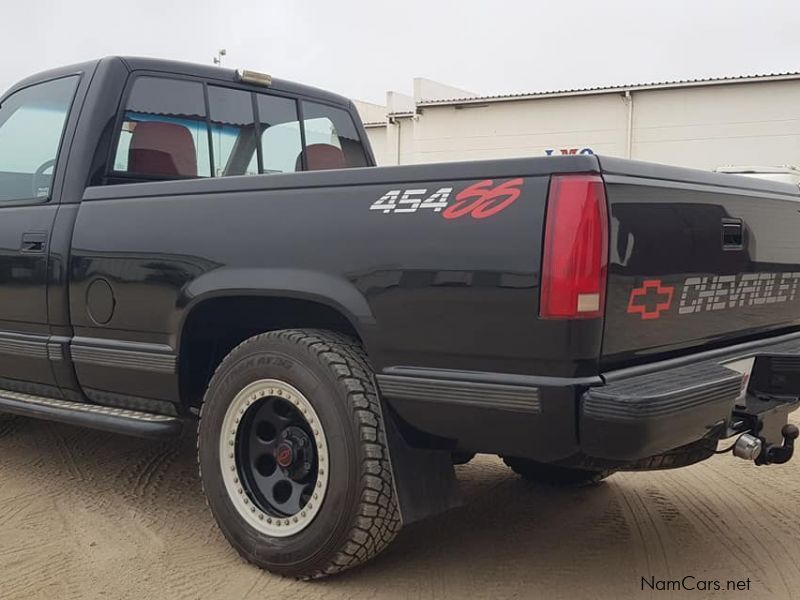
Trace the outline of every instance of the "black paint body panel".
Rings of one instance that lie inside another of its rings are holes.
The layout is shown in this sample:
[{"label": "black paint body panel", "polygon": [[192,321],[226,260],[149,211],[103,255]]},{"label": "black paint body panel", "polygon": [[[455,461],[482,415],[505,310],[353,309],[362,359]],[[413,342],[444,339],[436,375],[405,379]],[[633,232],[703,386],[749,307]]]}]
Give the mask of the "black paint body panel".
[{"label": "black paint body panel", "polygon": [[[548,178],[540,175],[525,177],[520,201],[490,220],[447,220],[431,210],[405,215],[369,211],[370,205],[400,180],[418,188],[465,187],[479,179],[493,177],[502,167],[490,162],[464,165],[447,180],[439,180],[438,166],[349,170],[350,186],[324,185],[326,174],[260,176],[234,181],[206,181],[91,188],[81,206],[73,237],[70,286],[72,324],[78,337],[126,340],[126,332],[136,332],[137,340],[167,345],[178,351],[182,323],[197,304],[221,293],[278,295],[318,301],[339,310],[361,335],[377,368],[404,365],[572,377],[595,373],[600,344],[600,322],[557,322],[538,319],[540,241]],[[87,314],[85,303],[87,285],[97,277],[111,282],[116,299],[116,312],[107,324],[99,327]],[[515,174],[536,173],[536,160],[519,161]],[[229,183],[249,186],[241,191],[217,192],[208,189]],[[585,165],[562,160],[562,168],[585,169]],[[395,177],[383,184],[389,170]],[[306,177],[314,187],[303,186]]]}]

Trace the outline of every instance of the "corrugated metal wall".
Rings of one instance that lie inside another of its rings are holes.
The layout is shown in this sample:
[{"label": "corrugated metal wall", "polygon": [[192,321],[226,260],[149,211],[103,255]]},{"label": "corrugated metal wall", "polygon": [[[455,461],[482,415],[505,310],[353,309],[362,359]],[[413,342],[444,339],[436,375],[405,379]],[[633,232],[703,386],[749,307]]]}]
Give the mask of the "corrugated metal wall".
[{"label": "corrugated metal wall", "polygon": [[708,169],[727,164],[779,165],[800,163],[800,80],[742,82],[729,84],[630,91],[630,101],[621,93],[609,93],[487,102],[482,104],[422,106],[417,116],[396,118],[395,123],[367,128],[380,164],[400,164],[589,152],[624,157],[628,155],[629,102],[632,102],[630,158]]}]

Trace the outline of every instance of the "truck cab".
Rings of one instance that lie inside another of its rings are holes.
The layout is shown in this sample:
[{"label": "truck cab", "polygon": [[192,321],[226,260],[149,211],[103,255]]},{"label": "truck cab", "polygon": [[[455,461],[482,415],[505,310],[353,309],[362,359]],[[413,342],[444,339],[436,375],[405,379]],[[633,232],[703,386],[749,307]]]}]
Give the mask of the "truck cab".
[{"label": "truck cab", "polygon": [[[373,166],[374,158],[351,101],[310,87],[234,71],[161,60],[112,57],[34,75],[9,89],[0,103],[0,218],[0,271],[5,291],[0,299],[0,349],[15,360],[0,361],[0,373],[5,389],[79,401],[103,397],[103,403],[126,406],[130,402],[115,402],[106,381],[121,376],[129,396],[150,395],[153,385],[119,367],[120,361],[128,366],[138,349],[158,355],[152,360],[168,369],[175,357],[160,357],[170,340],[146,329],[118,348],[113,327],[107,327],[117,309],[124,310],[109,281],[97,278],[87,283],[87,261],[69,245],[80,202],[87,188],[132,184]],[[126,276],[148,277],[149,269],[133,265]],[[133,402],[137,406],[155,406],[158,400]],[[177,381],[167,385],[177,397]],[[102,365],[91,358],[104,353]],[[177,410],[164,405],[160,407],[173,415]],[[146,230],[146,222],[131,225]],[[126,327],[122,315],[118,332]]]}]

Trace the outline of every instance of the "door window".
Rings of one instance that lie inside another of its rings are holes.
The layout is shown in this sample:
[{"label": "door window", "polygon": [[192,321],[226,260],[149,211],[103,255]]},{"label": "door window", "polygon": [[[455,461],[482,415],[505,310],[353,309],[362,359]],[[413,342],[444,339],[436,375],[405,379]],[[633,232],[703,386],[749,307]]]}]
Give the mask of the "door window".
[{"label": "door window", "polygon": [[25,88],[9,96],[0,106],[0,201],[22,200],[36,198],[45,199],[50,197],[52,178],[67,118],[77,85],[78,77],[68,77]]}]

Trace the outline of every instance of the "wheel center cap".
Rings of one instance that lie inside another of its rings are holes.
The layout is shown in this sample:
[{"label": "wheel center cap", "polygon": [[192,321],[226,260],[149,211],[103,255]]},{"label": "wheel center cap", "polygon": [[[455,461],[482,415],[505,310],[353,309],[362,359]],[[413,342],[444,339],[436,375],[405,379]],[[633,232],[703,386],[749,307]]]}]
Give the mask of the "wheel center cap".
[{"label": "wheel center cap", "polygon": [[278,445],[275,454],[275,459],[278,465],[283,468],[287,468],[291,466],[294,460],[294,450],[290,444],[285,442]]}]

